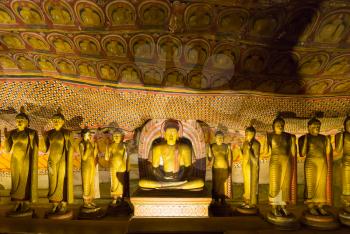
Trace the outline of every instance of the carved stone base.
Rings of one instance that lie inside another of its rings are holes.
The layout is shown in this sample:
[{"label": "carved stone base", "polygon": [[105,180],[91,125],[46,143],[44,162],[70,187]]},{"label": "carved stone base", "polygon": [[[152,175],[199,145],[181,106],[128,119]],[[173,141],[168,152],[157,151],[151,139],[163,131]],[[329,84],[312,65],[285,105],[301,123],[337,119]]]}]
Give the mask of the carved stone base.
[{"label": "carved stone base", "polygon": [[115,204],[112,203],[108,206],[107,211],[107,215],[114,216],[129,216],[131,215],[133,211],[132,208],[128,202],[123,200],[124,201],[119,201]]},{"label": "carved stone base", "polygon": [[205,189],[201,191],[168,190],[141,191],[141,190],[136,191],[133,197],[131,197],[131,201],[134,207],[134,217],[209,217],[208,209],[212,199],[210,194]]},{"label": "carved stone base", "polygon": [[23,212],[9,211],[6,215],[7,217],[16,218],[32,218],[34,214],[34,210],[32,209],[28,209],[27,211]]},{"label": "carved stone base", "polygon": [[228,204],[226,203],[224,204],[216,202],[212,202],[209,207],[209,211],[212,216],[224,217],[227,216],[232,216],[233,212],[232,207]]},{"label": "carved stone base", "polygon": [[91,220],[103,218],[105,216],[105,212],[99,207],[93,208],[86,208],[83,206],[79,209],[78,219],[93,219]]},{"label": "carved stone base", "polygon": [[309,211],[304,211],[301,220],[301,222],[305,225],[313,229],[320,230],[333,230],[338,228],[339,226],[339,224],[333,214],[326,215],[320,216],[322,215],[313,215],[308,212]]},{"label": "carved stone base", "polygon": [[73,211],[71,210],[67,210],[66,212],[62,212],[52,213],[50,212],[46,213],[45,217],[48,219],[61,220],[69,220],[73,219]]},{"label": "carved stone base", "polygon": [[270,223],[271,223],[277,226],[279,229],[284,230],[296,230],[300,228],[300,225],[296,218],[294,214],[291,213],[287,216],[275,216],[271,211],[269,212],[268,212],[266,216],[266,220]]},{"label": "carved stone base", "polygon": [[346,211],[342,209],[341,211],[340,209],[339,215],[339,219],[342,224],[348,226],[350,226],[350,213],[349,213]]},{"label": "carved stone base", "polygon": [[238,213],[246,215],[257,215],[259,212],[258,208],[256,207],[247,208],[240,206],[241,207],[237,207],[236,210]]}]

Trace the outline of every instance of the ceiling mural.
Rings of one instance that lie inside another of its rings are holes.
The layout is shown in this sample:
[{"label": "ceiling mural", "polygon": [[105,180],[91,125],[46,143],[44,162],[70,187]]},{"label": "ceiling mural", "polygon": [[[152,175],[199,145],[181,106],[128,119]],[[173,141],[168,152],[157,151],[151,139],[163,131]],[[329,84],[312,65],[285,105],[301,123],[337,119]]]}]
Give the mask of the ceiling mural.
[{"label": "ceiling mural", "polygon": [[335,0],[314,2],[310,1],[302,2],[289,0],[273,1],[195,1],[125,0],[105,1],[67,0],[63,1],[53,0],[2,0],[0,4],[0,74],[4,77],[8,75],[22,77],[34,76],[88,83],[91,82],[121,87],[126,84],[137,84],[141,87],[171,87],[198,90],[246,90],[285,94],[349,94],[350,87],[350,2]]}]

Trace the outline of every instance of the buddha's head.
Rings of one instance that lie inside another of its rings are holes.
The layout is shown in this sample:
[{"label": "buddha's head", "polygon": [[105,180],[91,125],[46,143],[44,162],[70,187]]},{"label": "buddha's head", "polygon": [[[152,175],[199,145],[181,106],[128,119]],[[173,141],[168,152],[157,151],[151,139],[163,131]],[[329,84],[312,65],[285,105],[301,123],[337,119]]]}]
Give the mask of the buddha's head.
[{"label": "buddha's head", "polygon": [[17,129],[20,131],[23,131],[27,126],[28,128],[29,122],[29,117],[23,112],[20,113],[15,117]]},{"label": "buddha's head", "polygon": [[280,133],[284,132],[285,121],[282,117],[278,116],[278,117],[274,119],[273,124],[273,130],[275,134],[282,134]]},{"label": "buddha's head", "polygon": [[250,126],[246,128],[245,131],[245,140],[249,142],[250,142],[255,138],[256,132],[255,128],[252,126]]},{"label": "buddha's head", "polygon": [[318,119],[314,117],[315,118],[310,119],[308,122],[308,130],[309,134],[316,136],[319,134],[321,125],[320,119],[319,121]]},{"label": "buddha's head", "polygon": [[118,130],[114,132],[112,136],[113,138],[113,142],[118,144],[122,142],[124,137],[124,135],[122,131]]},{"label": "buddha's head", "polygon": [[222,145],[224,141],[224,133],[221,131],[217,131],[215,134],[215,140],[217,145]]},{"label": "buddha's head", "polygon": [[59,131],[63,126],[65,122],[65,118],[61,112],[60,114],[60,109],[54,116],[53,114],[52,120],[53,126],[56,131]]},{"label": "buddha's head", "polygon": [[345,118],[344,123],[344,130],[349,133],[350,133],[350,115],[349,115]]},{"label": "buddha's head", "polygon": [[175,145],[179,137],[179,125],[178,121],[174,120],[169,120],[165,123],[164,128],[164,137],[168,145]]},{"label": "buddha's head", "polygon": [[88,128],[84,128],[81,132],[81,136],[85,142],[91,141],[92,138],[90,130]]}]

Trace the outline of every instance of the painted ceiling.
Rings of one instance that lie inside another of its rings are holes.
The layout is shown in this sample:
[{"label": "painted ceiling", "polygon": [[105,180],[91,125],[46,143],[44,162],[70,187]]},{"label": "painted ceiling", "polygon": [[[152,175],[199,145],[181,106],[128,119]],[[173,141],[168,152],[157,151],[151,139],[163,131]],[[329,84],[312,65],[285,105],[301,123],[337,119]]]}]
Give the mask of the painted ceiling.
[{"label": "painted ceiling", "polygon": [[130,84],[142,87],[168,87],[185,88],[193,90],[247,90],[286,94],[347,94],[350,89],[350,1],[321,1],[263,0],[248,1],[228,0],[214,1],[118,0],[113,1],[103,0],[90,1],[78,0],[2,0],[0,4],[0,59],[1,73],[3,77],[20,77],[27,80],[33,77],[47,77],[78,82],[126,87]]},{"label": "painted ceiling", "polygon": [[271,122],[278,111],[285,113],[289,130],[298,133],[305,132],[306,121],[317,112],[322,112],[325,131],[330,132],[341,127],[343,118],[350,110],[349,94],[350,86],[350,2],[346,0],[312,1],[288,0],[208,0],[204,1],[142,0],[90,0],[0,0],[0,127],[14,127],[14,116],[22,105],[26,106],[28,112],[32,119],[31,126],[37,129],[49,128],[49,118],[61,106],[67,119],[67,126],[74,129],[82,127],[118,126],[131,132],[150,119],[163,119],[168,118],[201,120],[213,127],[224,124],[227,128],[242,130],[251,122],[261,131],[269,130]]}]

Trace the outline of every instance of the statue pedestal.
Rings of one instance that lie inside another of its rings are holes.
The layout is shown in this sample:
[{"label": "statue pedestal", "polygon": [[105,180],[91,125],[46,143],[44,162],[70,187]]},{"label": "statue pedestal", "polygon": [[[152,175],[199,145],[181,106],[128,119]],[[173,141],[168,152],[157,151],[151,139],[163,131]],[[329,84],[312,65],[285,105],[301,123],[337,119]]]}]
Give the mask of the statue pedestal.
[{"label": "statue pedestal", "polygon": [[339,223],[337,222],[336,217],[332,214],[322,216],[320,215],[313,215],[311,214],[307,211],[305,211],[302,216],[301,221],[303,224],[311,228],[318,230],[333,230],[338,228],[339,227]]},{"label": "statue pedestal", "polygon": [[135,193],[130,200],[134,207],[134,217],[208,217],[209,213],[209,205],[212,200],[211,196],[206,189],[199,191],[171,190],[144,190],[138,189]]},{"label": "statue pedestal", "polygon": [[339,212],[339,219],[342,224],[348,226],[350,226],[350,213],[349,213],[343,209],[342,208]]},{"label": "statue pedestal", "polygon": [[300,225],[296,218],[294,214],[291,213],[287,216],[276,216],[270,211],[269,211],[266,216],[266,220],[270,223],[275,224],[278,229],[283,230],[298,230],[300,227]]}]

